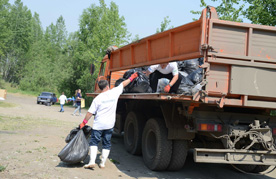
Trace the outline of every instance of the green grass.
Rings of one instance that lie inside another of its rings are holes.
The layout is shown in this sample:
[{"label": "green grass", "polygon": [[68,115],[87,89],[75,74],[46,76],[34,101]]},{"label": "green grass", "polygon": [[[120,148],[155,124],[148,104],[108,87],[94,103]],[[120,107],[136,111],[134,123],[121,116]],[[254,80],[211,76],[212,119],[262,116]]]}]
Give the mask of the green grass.
[{"label": "green grass", "polygon": [[3,81],[5,80],[0,79],[0,88],[5,89],[6,89],[8,93],[18,93],[30,96],[36,96],[41,92],[26,91],[21,90],[17,87],[12,85],[12,84],[5,82]]},{"label": "green grass", "polygon": [[65,123],[64,121],[55,120],[51,119],[40,118],[22,117],[17,117],[1,116],[0,114],[0,130],[6,131],[10,131],[29,130],[35,128],[36,128],[39,126],[50,126],[59,127],[72,126],[73,122],[69,122]]},{"label": "green grass", "polygon": [[0,165],[0,172],[3,172],[6,168],[8,166],[4,166]]},{"label": "green grass", "polygon": [[4,101],[0,101],[0,109],[2,107],[3,108],[7,108],[16,107],[17,105],[13,103],[9,103]]}]

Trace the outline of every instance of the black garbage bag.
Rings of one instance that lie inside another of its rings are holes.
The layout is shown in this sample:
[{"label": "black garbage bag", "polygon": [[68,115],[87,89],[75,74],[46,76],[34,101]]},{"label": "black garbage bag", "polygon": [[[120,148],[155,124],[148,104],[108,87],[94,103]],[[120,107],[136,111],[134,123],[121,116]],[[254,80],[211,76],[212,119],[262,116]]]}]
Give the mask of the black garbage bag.
[{"label": "black garbage bag", "polygon": [[201,68],[198,69],[189,74],[188,77],[192,82],[196,84],[202,81],[203,77],[203,69]]},{"label": "black garbage bag", "polygon": [[[76,128],[71,130],[69,134],[67,136],[65,140],[66,143],[70,142],[75,136],[78,132],[80,129],[79,127]],[[88,138],[90,135],[92,131],[92,128],[89,126],[87,125],[82,128],[82,129],[86,138]]]},{"label": "black garbage bag", "polygon": [[202,58],[198,58],[199,64],[200,65],[204,64],[204,58],[200,57]]},{"label": "black garbage bag", "polygon": [[194,87],[194,83],[187,77],[184,77],[183,75],[181,82],[177,91],[177,94],[190,95],[192,95],[192,90],[191,92],[193,85]]},{"label": "black garbage bag", "polygon": [[142,68],[133,68],[135,69],[131,69],[125,72],[123,76],[124,79],[128,79],[133,73],[137,72],[141,72],[142,74]]},{"label": "black garbage bag", "polygon": [[[123,78],[119,78],[121,79],[116,80],[115,85],[115,87],[119,86],[124,80],[127,80]],[[125,87],[123,90],[123,93],[126,93],[127,92]]]},{"label": "black garbage bag", "polygon": [[199,63],[198,59],[192,59],[190,60],[186,60],[184,61],[185,65],[183,69],[181,70],[184,71],[185,71],[189,74],[198,69],[199,67]]},{"label": "black garbage bag", "polygon": [[180,85],[177,91],[177,94],[190,95],[192,95],[192,87],[190,86],[186,86]]},{"label": "black garbage bag", "polygon": [[123,77],[126,79],[128,79],[133,73],[137,72],[138,76],[137,78],[132,81],[129,85],[125,87],[125,92],[128,93],[152,93],[152,88],[151,90],[149,79],[141,70],[142,69],[132,69],[126,72],[125,73]]},{"label": "black garbage bag", "polygon": [[74,138],[62,149],[58,155],[61,161],[71,164],[73,164],[78,163],[82,161],[87,157],[89,150],[89,145],[87,140],[84,134],[83,130],[79,130]]},{"label": "black garbage bag", "polygon": [[183,71],[185,67],[185,61],[179,61],[177,62],[178,68],[179,71]]}]

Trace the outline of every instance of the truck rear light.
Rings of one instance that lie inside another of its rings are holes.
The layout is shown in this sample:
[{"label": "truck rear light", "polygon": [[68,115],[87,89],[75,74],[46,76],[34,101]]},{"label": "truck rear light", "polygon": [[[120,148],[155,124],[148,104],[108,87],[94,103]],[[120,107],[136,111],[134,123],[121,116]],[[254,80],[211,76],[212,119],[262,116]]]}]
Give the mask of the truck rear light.
[{"label": "truck rear light", "polygon": [[209,124],[199,123],[198,126],[198,131],[214,131],[221,132],[222,130],[222,125],[220,124]]},{"label": "truck rear light", "polygon": [[273,130],[273,135],[276,135],[276,128],[273,128],[272,132]]}]

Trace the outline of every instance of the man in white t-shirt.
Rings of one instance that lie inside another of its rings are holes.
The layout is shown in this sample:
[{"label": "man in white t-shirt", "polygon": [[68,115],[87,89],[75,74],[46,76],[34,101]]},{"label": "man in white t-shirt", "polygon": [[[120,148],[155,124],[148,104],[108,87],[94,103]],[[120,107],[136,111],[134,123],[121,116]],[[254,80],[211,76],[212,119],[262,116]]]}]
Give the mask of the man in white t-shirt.
[{"label": "man in white t-shirt", "polygon": [[67,98],[64,94],[64,92],[61,93],[63,94],[59,97],[60,105],[61,107],[60,112],[64,112],[64,108],[63,107],[65,103],[66,101],[67,103]]},{"label": "man in white t-shirt", "polygon": [[126,86],[138,76],[137,72],[132,74],[130,78],[124,81],[118,86],[110,90],[109,86],[108,81],[104,80],[100,80],[98,83],[99,88],[101,89],[101,93],[94,99],[83,121],[80,125],[80,128],[84,127],[90,118],[95,115],[92,129],[90,145],[90,162],[83,167],[87,169],[90,168],[90,169],[95,168],[95,162],[97,154],[98,148],[98,143],[102,140],[102,156],[100,165],[100,169],[105,167],[105,162],[109,155],[111,147],[111,140],[114,124],[115,126],[115,118],[116,114],[117,102],[119,97],[123,92],[123,88]]},{"label": "man in white t-shirt", "polygon": [[155,91],[156,93],[158,82],[158,80],[162,78],[166,78],[170,80],[169,84],[164,88],[164,92],[169,93],[176,93],[178,89],[181,82],[182,78],[181,74],[179,74],[178,67],[176,62],[172,62],[170,63],[164,63],[155,65],[151,65],[146,72],[147,77],[148,76],[150,75],[150,85],[154,93]]}]

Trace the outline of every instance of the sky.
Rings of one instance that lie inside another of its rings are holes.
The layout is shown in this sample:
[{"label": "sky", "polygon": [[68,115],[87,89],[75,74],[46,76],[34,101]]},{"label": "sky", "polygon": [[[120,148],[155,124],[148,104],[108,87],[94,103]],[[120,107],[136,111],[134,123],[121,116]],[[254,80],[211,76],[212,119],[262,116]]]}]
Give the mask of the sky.
[{"label": "sky", "polygon": [[[140,38],[146,37],[156,33],[156,29],[159,28],[161,23],[164,19],[164,17],[169,16],[170,26],[177,27],[193,21],[193,18],[199,18],[199,15],[195,15],[190,12],[192,10],[201,11],[203,8],[200,7],[200,0],[131,0],[112,0],[117,4],[119,8],[119,12],[120,16],[124,16],[128,31],[132,34],[132,38],[138,34]],[[79,28],[79,19],[84,9],[88,8],[93,4],[99,5],[99,0],[21,0],[21,2],[31,10],[32,14],[35,12],[39,14],[40,19],[42,26],[44,30],[52,23],[56,23],[57,19],[62,15],[65,20],[66,28],[69,33],[77,31]],[[206,4],[213,6],[217,6],[210,0],[205,0]],[[109,7],[111,0],[104,0],[108,7]],[[8,1],[12,4],[14,4],[14,0]]]}]

